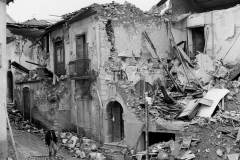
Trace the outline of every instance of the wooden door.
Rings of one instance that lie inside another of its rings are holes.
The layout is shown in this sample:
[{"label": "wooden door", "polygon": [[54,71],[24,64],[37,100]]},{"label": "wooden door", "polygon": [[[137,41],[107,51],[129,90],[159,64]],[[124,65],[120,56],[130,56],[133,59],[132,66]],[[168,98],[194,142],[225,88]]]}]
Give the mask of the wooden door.
[{"label": "wooden door", "polygon": [[12,73],[13,72],[9,71],[7,73],[7,97],[8,103],[13,103],[13,78]]},{"label": "wooden door", "polygon": [[117,102],[115,102],[113,107],[112,110],[112,115],[113,115],[112,119],[113,123],[112,122],[113,141],[116,142],[120,142],[123,138],[123,120],[122,115],[123,113],[121,105]]},{"label": "wooden door", "polygon": [[63,45],[63,41],[57,41],[59,42],[55,42],[55,73],[60,76],[61,75],[65,74],[65,57]]},{"label": "wooden door", "polygon": [[31,115],[30,108],[30,93],[29,88],[25,88],[27,87],[23,88],[23,98],[24,112],[24,118],[30,120],[30,113]]},{"label": "wooden door", "polygon": [[82,130],[77,132],[81,132],[83,131],[85,133],[91,133],[92,129],[91,122],[92,122],[91,117],[91,109],[90,100],[86,99],[80,99],[82,100],[78,100],[77,105],[77,120],[78,124],[77,124],[81,129]]}]

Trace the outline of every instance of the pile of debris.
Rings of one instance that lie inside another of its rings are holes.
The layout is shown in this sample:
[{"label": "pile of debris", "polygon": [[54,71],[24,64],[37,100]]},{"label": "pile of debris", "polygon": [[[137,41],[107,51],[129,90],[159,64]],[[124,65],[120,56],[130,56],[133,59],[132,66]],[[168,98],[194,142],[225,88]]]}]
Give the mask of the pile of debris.
[{"label": "pile of debris", "polygon": [[69,154],[76,158],[82,158],[80,159],[88,158],[100,160],[105,159],[105,157],[101,154],[99,148],[100,146],[101,145],[96,142],[92,140],[85,137],[84,137],[80,139],[75,133],[67,132],[61,132],[59,136],[59,141],[61,141],[61,146],[69,151]]},{"label": "pile of debris", "polygon": [[[114,83],[123,98],[127,103],[129,110],[134,113],[139,120],[144,121],[145,113],[145,101],[143,98],[147,92],[147,97],[150,98],[149,112],[150,121],[156,121],[160,118],[168,120],[180,119],[189,120],[193,119],[195,116],[204,117],[211,117],[215,114],[217,109],[225,111],[227,107],[226,103],[230,101],[234,101],[238,104],[240,104],[235,97],[239,92],[240,81],[236,80],[232,81],[233,78],[229,78],[230,71],[228,67],[223,65],[223,63],[219,60],[214,61],[206,54],[199,52],[196,57],[190,57],[185,51],[185,49],[180,47],[182,43],[178,44],[175,44],[174,37],[170,34],[170,41],[172,45],[172,51],[175,55],[175,59],[166,63],[161,60],[151,40],[146,32],[143,32],[143,35],[146,39],[156,54],[161,65],[162,65],[165,72],[168,84],[166,86],[159,78],[154,82],[152,88],[147,90],[139,96],[136,91],[127,80],[120,80]],[[169,34],[171,32],[171,28],[169,28]]]},{"label": "pile of debris", "polygon": [[128,22],[130,22],[134,19],[135,22],[141,22],[147,21],[151,19],[151,16],[156,17],[153,21],[160,21],[159,17],[162,16],[158,13],[146,12],[144,12],[140,9],[134,5],[128,2],[123,3],[125,4],[120,4],[113,1],[112,3],[100,4],[95,3],[86,7],[79,9],[81,10],[74,11],[74,12],[62,15],[62,17],[64,20],[68,20],[72,18],[78,14],[83,14],[81,13],[92,11],[96,11],[98,12],[100,17],[108,20],[112,20],[117,24],[121,24],[128,25]]},{"label": "pile of debris", "polygon": [[[240,138],[240,112],[234,111],[230,112],[226,111],[218,111],[213,117],[209,118],[195,117],[184,129],[178,136],[171,140],[166,142],[160,142],[153,145],[149,147],[149,158],[156,158],[160,160],[175,159],[183,160],[198,159],[209,159],[207,158],[216,159],[220,159],[237,160],[239,156],[240,148],[239,150]],[[146,151],[142,151],[133,156],[138,158],[146,156]]]},{"label": "pile of debris", "polygon": [[67,132],[63,132],[59,134],[59,141],[61,141],[61,147],[64,148],[69,151],[69,154],[76,158],[87,159],[94,159],[98,160],[111,159],[118,157],[123,159],[127,157],[131,158],[131,151],[127,146],[119,144],[119,143],[115,145],[113,143],[109,144],[104,144],[102,147],[100,144],[93,140],[85,137],[79,138],[75,133]]},{"label": "pile of debris", "polygon": [[24,120],[24,119],[20,111],[13,108],[8,108],[9,119],[11,123],[12,124],[13,124],[16,129],[24,132],[25,131],[29,133],[34,133],[39,135],[44,136],[44,129],[39,129],[31,123],[30,124],[29,120]]}]

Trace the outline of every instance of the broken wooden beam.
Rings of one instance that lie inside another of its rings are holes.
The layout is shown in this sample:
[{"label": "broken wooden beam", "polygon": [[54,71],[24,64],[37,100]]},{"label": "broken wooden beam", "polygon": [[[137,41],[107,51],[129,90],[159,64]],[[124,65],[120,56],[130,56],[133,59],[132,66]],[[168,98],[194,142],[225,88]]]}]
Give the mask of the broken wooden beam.
[{"label": "broken wooden beam", "polygon": [[164,70],[166,71],[169,76],[171,80],[175,86],[179,91],[180,92],[185,94],[185,93],[176,82],[171,74],[164,64],[162,60],[158,54],[156,49],[148,35],[146,31],[144,31],[143,34],[144,36],[147,40],[150,45],[154,51],[159,60],[159,61],[163,66]]}]

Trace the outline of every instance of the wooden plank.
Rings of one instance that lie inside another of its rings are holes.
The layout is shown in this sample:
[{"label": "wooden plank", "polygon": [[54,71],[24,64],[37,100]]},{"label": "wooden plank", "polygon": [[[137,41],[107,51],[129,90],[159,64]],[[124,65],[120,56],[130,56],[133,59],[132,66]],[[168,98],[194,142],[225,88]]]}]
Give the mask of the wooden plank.
[{"label": "wooden plank", "polygon": [[199,101],[199,103],[209,106],[212,106],[213,102],[213,100],[210,100],[205,98],[201,98]]},{"label": "wooden plank", "polygon": [[192,100],[188,103],[186,107],[183,111],[178,117],[178,118],[182,118],[186,117],[190,119],[194,118],[195,114],[196,116],[197,110],[198,110],[200,106],[199,105],[199,101],[197,98],[196,100]]}]

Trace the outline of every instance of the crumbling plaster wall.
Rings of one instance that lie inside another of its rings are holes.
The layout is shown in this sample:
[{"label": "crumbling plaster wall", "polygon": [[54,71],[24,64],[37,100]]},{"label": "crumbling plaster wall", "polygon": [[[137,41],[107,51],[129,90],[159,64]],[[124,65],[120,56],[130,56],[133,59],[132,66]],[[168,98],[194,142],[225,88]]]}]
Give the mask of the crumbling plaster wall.
[{"label": "crumbling plaster wall", "polygon": [[[165,74],[157,61],[157,57],[148,43],[142,35],[142,31],[147,31],[160,57],[164,60],[168,57],[170,46],[167,33],[167,28],[166,24],[160,21],[154,21],[154,18],[148,18],[151,20],[142,21],[136,18],[131,21],[126,20],[121,23],[117,20],[112,19],[112,24],[113,32],[112,37],[109,37],[109,28],[105,26],[110,22],[106,19],[102,19],[100,18],[98,22],[100,43],[100,68],[99,81],[101,84],[100,93],[104,108],[104,116],[106,113],[106,108],[111,99],[118,101],[122,105],[124,112],[124,132],[125,136],[124,143],[129,146],[133,147],[137,140],[137,136],[139,133],[143,122],[137,118],[128,108],[128,104],[117,88],[116,92],[112,91],[111,87],[114,80],[114,76],[111,68],[118,68],[124,70],[126,73],[128,78],[128,82],[132,83],[132,86],[140,80],[140,72],[146,76],[146,81],[152,84],[155,79],[159,78],[163,80]],[[108,131],[107,119],[105,117],[104,122],[104,128],[105,142],[110,142]],[[142,136],[138,150],[144,150],[144,139]],[[114,63],[108,58],[114,59]],[[118,83],[116,76],[115,82]],[[121,80],[119,82],[124,86]],[[113,47],[115,50],[111,51]],[[123,56],[125,60],[121,59]]]},{"label": "crumbling plaster wall", "polygon": [[14,61],[15,61],[23,66],[29,70],[36,69],[37,66],[29,63],[25,62],[26,60],[29,61],[33,62],[38,63],[38,59],[39,57],[38,55],[41,49],[39,45],[36,45],[32,46],[32,44],[36,41],[33,39],[28,39],[21,36],[15,36],[15,40],[8,44],[7,45],[7,49],[8,55],[7,53],[7,58],[13,62]]},{"label": "crumbling plaster wall", "polygon": [[[191,32],[188,33],[189,47],[190,52],[192,48],[191,28],[203,26],[205,31],[205,40],[207,41],[206,46],[206,53],[213,59],[219,60],[223,59],[224,64],[234,65],[240,61],[239,50],[239,45],[240,41],[239,36],[240,32],[239,25],[240,27],[240,22],[238,18],[240,14],[240,6],[235,7],[224,10],[219,10],[197,14],[194,14],[188,17],[187,19],[180,22],[177,25],[181,31],[187,30]],[[184,34],[179,34],[175,34],[175,37],[182,37],[178,39],[186,39],[187,34],[183,35]]]},{"label": "crumbling plaster wall", "polygon": [[[32,39],[28,39],[21,36],[14,35],[15,39],[15,40],[7,44],[7,60],[11,60],[11,62],[15,61],[26,68],[30,70],[36,69],[37,67],[38,66],[25,62],[28,61],[29,61],[37,63],[40,61],[38,59],[42,57],[40,53],[41,48],[39,47],[41,46],[37,45],[32,46],[32,44],[36,41]],[[16,88],[15,82],[18,81],[26,75],[27,74],[22,73],[15,69],[16,68],[10,67],[12,68],[8,70],[11,71],[13,75],[13,88]],[[13,96],[14,97],[16,97],[14,91]]]},{"label": "crumbling plaster wall", "polygon": [[23,93],[23,89],[24,87],[28,87],[30,91],[30,97],[29,101],[33,120],[33,122],[37,122],[44,126],[45,127],[50,128],[48,127],[54,126],[58,127],[58,129],[72,130],[74,129],[71,123],[71,107],[69,99],[71,99],[71,86],[70,88],[71,83],[69,79],[63,80],[62,80],[55,85],[52,84],[52,79],[47,79],[49,80],[44,80],[39,82],[29,83],[24,83],[16,85],[16,87],[14,91],[16,94],[16,99],[18,106],[19,109],[23,114],[24,110]]},{"label": "crumbling plaster wall", "polygon": [[[73,105],[71,114],[72,116],[71,120],[74,125],[78,126],[80,134],[83,134],[97,140],[102,141],[103,137],[102,132],[102,119],[103,117],[102,110],[100,107],[99,101],[95,89],[93,89],[92,85],[96,86],[96,88],[99,88],[99,83],[95,80],[90,79],[84,81],[72,80],[72,105]],[[69,25],[69,56],[70,54],[69,60],[72,61],[76,60],[76,36],[83,34],[87,35],[86,36],[86,41],[87,45],[88,57],[91,61],[90,69],[98,73],[99,64],[98,59],[99,61],[98,48],[98,40],[97,36],[98,32],[96,24],[96,15],[94,15],[81,20]],[[89,86],[89,89],[86,87]],[[87,96],[90,95],[90,97]]]}]

